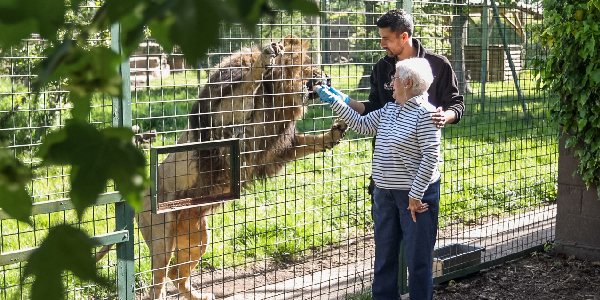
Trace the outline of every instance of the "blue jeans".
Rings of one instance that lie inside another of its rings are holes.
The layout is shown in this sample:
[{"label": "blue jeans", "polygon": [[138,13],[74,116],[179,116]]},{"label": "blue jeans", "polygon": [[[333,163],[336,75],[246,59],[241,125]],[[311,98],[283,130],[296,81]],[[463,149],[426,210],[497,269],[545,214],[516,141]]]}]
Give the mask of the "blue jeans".
[{"label": "blue jeans", "polygon": [[405,252],[409,274],[409,292],[411,300],[431,300],[433,296],[432,252],[435,245],[438,222],[440,191],[440,180],[430,184],[423,196],[422,202],[429,204],[429,208],[426,212],[416,214],[417,223],[413,221],[411,211],[407,209],[409,205],[408,190],[394,190],[375,188],[373,198],[373,215],[375,227],[375,246],[374,280],[372,286],[373,300],[379,300],[388,299],[399,300],[398,287],[399,264],[400,242],[404,241]]}]

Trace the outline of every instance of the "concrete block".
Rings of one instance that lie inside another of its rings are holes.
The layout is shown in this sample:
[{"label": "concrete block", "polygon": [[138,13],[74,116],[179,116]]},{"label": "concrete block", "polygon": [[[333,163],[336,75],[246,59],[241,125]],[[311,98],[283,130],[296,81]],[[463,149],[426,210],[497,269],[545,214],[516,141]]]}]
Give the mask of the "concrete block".
[{"label": "concrete block", "polygon": [[580,260],[595,261],[600,261],[600,247],[596,247],[590,246],[571,243],[566,243],[562,241],[556,241],[554,245],[554,251],[557,253],[564,253],[568,255],[568,256],[575,255],[576,258]]},{"label": "concrete block", "polygon": [[578,160],[574,155],[576,148],[565,148],[566,140],[568,136],[564,133],[559,142],[559,164],[558,181],[559,185],[564,184],[577,186],[581,186],[585,187],[585,183],[582,178],[581,175],[577,174],[573,176],[574,173],[577,169],[578,164]]},{"label": "concrete block", "polygon": [[600,218],[596,217],[595,218],[579,215],[579,216],[567,214],[557,214],[556,221],[556,241],[566,244],[574,244],[587,246],[600,249],[600,233],[598,233],[598,228],[600,228]]},{"label": "concrete block", "polygon": [[574,186],[558,183],[557,206],[557,214],[561,214],[580,215],[582,210],[582,201],[583,195],[585,191],[585,187]]},{"label": "concrete block", "polygon": [[600,218],[600,201],[598,197],[597,191],[595,187],[590,187],[590,190],[584,190],[581,205],[581,214],[588,217],[593,218]]}]

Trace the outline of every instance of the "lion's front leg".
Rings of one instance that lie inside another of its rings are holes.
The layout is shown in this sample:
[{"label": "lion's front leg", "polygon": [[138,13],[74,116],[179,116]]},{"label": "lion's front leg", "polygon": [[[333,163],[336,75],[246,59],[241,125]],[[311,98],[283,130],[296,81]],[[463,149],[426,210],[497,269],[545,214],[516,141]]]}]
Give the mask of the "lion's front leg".
[{"label": "lion's front leg", "polygon": [[295,137],[297,146],[286,150],[286,161],[297,159],[308,155],[327,150],[332,148],[342,140],[346,133],[348,127],[344,120],[340,119],[336,119],[332,125],[330,131],[324,134],[319,135],[301,134],[297,134]]},{"label": "lion's front leg", "polygon": [[259,81],[263,79],[263,75],[267,70],[267,68],[272,66],[276,64],[276,58],[284,53],[284,47],[282,43],[278,42],[274,42],[266,45],[263,49],[261,53],[252,65],[251,72],[248,72],[242,79],[242,89],[243,95],[253,95],[255,90],[260,85]]},{"label": "lion's front leg", "polygon": [[254,97],[258,88],[261,84],[263,78],[269,67],[275,65],[276,58],[284,53],[284,46],[279,42],[273,42],[264,47],[260,55],[252,54],[254,62],[249,73],[248,71],[241,79],[241,83],[229,99],[222,99],[219,110],[232,112],[232,119],[225,117],[213,116],[217,120],[225,120],[229,119],[229,122],[225,121],[223,125],[237,125],[233,129],[233,137],[242,138],[244,133],[244,125],[251,122],[250,121],[254,107]]}]

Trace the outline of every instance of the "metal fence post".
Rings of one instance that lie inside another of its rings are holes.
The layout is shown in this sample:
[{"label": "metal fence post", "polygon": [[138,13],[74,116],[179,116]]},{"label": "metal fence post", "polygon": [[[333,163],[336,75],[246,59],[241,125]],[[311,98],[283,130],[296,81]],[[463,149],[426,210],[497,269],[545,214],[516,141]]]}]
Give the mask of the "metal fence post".
[{"label": "metal fence post", "polygon": [[[131,300],[135,299],[135,278],[133,221],[134,215],[133,209],[126,202],[120,202],[115,204],[116,231],[126,230],[130,233],[128,242],[118,243],[116,247],[117,257],[117,292],[119,300]],[[122,62],[119,69],[122,79],[122,97],[113,97],[112,105],[113,127],[126,127],[131,128],[132,124],[131,99],[130,82],[130,69],[129,60]],[[111,47],[116,53],[121,53],[120,44],[120,24],[113,24],[111,27]]]},{"label": "metal fence post", "polygon": [[482,31],[481,50],[481,94],[480,98],[481,106],[481,112],[485,114],[485,92],[487,77],[487,64],[488,40],[488,7],[487,0],[485,0],[483,4],[481,16]]},{"label": "metal fence post", "polygon": [[[398,8],[400,8],[404,9],[407,13],[412,14],[412,0],[401,0],[403,1],[398,1],[396,5],[397,5]],[[401,7],[398,7],[399,6]]]},{"label": "metal fence post", "polygon": [[502,26],[499,13],[498,8],[495,2],[497,0],[491,0],[493,11],[503,44],[504,48],[511,71],[513,77],[514,83],[518,93],[518,97],[520,101],[522,106],[523,112],[527,118],[531,117],[528,111],[527,106],[525,102],[523,93],[521,89],[519,81],[511,55],[509,47],[507,42],[506,35]]}]

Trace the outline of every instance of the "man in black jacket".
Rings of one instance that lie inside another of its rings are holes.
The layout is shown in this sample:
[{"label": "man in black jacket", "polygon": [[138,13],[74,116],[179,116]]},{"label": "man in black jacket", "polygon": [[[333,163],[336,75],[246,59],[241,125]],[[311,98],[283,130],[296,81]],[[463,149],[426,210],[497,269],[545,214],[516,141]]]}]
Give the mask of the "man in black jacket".
[{"label": "man in black jacket", "polygon": [[434,80],[428,91],[430,102],[438,108],[438,113],[432,116],[437,127],[441,128],[446,124],[453,124],[458,123],[464,111],[465,107],[463,100],[463,96],[459,94],[457,78],[447,58],[425,49],[419,41],[412,37],[414,27],[412,17],[400,8],[388,12],[377,21],[381,38],[381,46],[388,54],[377,62],[370,76],[371,89],[368,102],[359,102],[348,98],[349,105],[361,115],[365,115],[372,111],[382,108],[386,103],[395,101],[392,97],[393,90],[390,84],[391,78],[395,73],[395,65],[397,61],[413,57],[419,57],[427,59],[431,65],[434,76]]},{"label": "man in black jacket", "polygon": [[[392,97],[393,89],[390,83],[396,71],[396,63],[401,60],[416,57],[424,58],[430,63],[434,77],[432,84],[428,90],[429,100],[437,109],[436,113],[432,114],[434,125],[441,129],[446,124],[453,124],[458,123],[463,114],[465,108],[463,97],[459,94],[457,78],[447,58],[425,49],[417,39],[412,38],[414,27],[412,16],[401,9],[397,9],[388,12],[378,20],[377,24],[381,38],[381,46],[388,54],[376,63],[370,77],[371,91],[367,102],[359,102],[334,89],[334,93],[341,97],[351,108],[363,115],[379,109],[396,99]],[[382,227],[382,219],[385,214],[379,207],[384,207],[377,201],[393,201],[398,199],[372,199],[372,212],[375,225],[375,239],[376,249],[374,281],[372,286],[373,292],[373,299],[398,299],[397,277],[399,269],[399,248],[403,230],[407,235],[411,228],[401,228],[399,223],[397,229]],[[415,253],[422,253],[425,248],[414,243],[407,246],[406,250],[409,269],[427,270],[431,278],[432,259],[430,255],[425,255],[427,259],[415,259]],[[425,282],[414,282],[409,277],[410,298],[416,300],[420,299],[431,300],[433,295],[433,289],[432,280]],[[433,233],[437,230],[439,207],[439,203],[429,204],[429,211],[426,215],[432,219]],[[427,243],[432,247],[435,243],[435,232]],[[374,183],[371,179],[369,190],[371,195],[374,188]],[[422,226],[416,220],[414,226]],[[407,209],[402,206],[397,209]],[[390,234],[391,230],[396,233]]]}]

